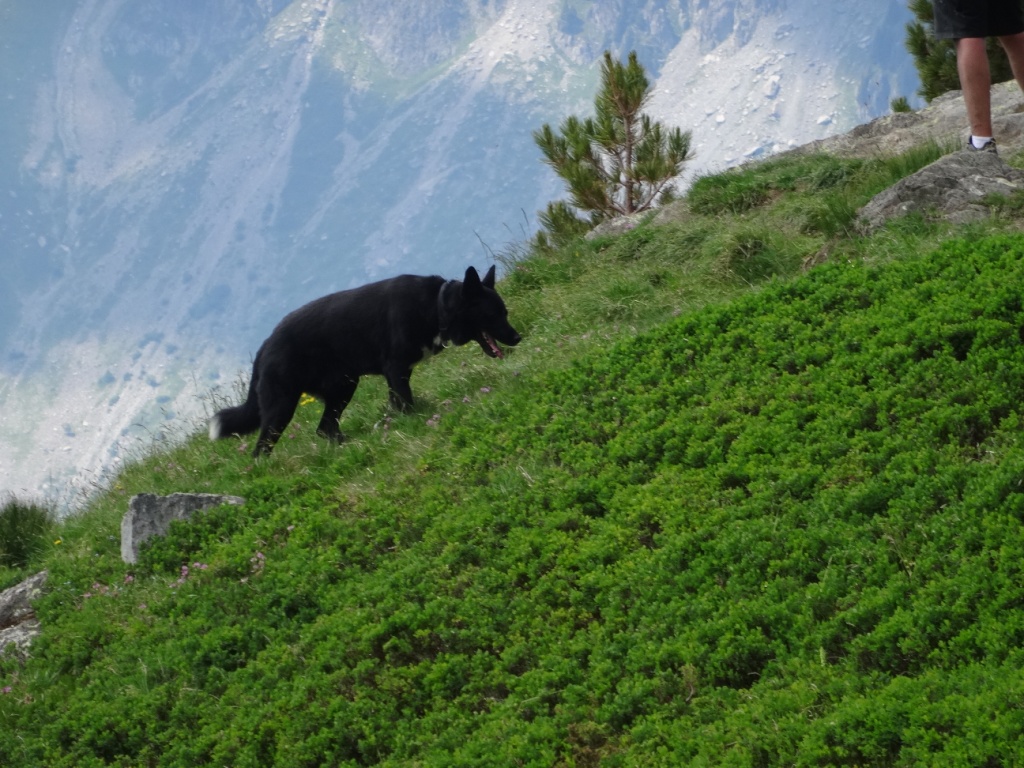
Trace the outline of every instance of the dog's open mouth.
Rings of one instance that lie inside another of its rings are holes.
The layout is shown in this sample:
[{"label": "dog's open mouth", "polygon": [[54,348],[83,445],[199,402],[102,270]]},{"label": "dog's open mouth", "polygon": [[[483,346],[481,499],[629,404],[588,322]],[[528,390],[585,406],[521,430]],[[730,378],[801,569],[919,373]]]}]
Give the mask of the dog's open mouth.
[{"label": "dog's open mouth", "polygon": [[493,338],[485,332],[481,332],[482,342],[481,346],[491,357],[504,358],[504,354]]}]

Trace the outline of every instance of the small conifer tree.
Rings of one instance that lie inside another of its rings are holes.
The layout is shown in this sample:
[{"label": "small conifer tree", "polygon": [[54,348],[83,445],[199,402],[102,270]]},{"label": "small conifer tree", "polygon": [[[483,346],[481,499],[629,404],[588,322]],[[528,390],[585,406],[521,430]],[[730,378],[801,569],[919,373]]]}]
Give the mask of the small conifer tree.
[{"label": "small conifer tree", "polygon": [[[907,34],[906,47],[913,57],[921,82],[920,95],[928,102],[947,91],[960,89],[960,85],[953,41],[936,39],[934,33],[932,0],[910,0],[909,8],[916,19],[906,25]],[[990,38],[987,42],[992,82],[999,83],[1013,78],[1013,74],[1004,51],[995,38]]]},{"label": "small conifer tree", "polygon": [[[595,116],[584,119],[570,115],[556,132],[548,123],[532,135],[544,155],[544,159],[567,184],[572,207],[589,215],[590,227],[603,220],[646,210],[673,193],[673,181],[679,175],[686,160],[690,159],[690,132],[666,128],[642,112],[651,95],[651,86],[635,52],[631,52],[625,64],[615,60],[606,50],[602,67],[600,89],[595,99]],[[541,221],[554,240],[588,226],[565,202],[555,202],[541,216]]]}]

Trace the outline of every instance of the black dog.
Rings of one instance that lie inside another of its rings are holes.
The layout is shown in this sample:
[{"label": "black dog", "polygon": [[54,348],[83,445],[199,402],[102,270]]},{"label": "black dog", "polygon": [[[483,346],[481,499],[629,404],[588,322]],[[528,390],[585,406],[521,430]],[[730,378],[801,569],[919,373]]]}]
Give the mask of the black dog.
[{"label": "black dog", "polygon": [[489,357],[504,357],[496,342],[514,347],[522,338],[508,322],[505,304],[494,289],[495,271],[493,265],[482,281],[473,266],[467,269],[463,282],[432,276],[404,275],[321,297],[287,315],[262,345],[255,357],[247,399],[242,405],[221,410],[210,420],[210,439],[261,430],[253,455],[269,454],[293,416],[303,392],[324,400],[325,408],[316,433],[335,442],[345,439],[337,424],[362,375],[383,375],[388,383],[390,404],[406,412],[413,404],[410,380],[413,365],[429,355],[441,352],[448,342],[459,346],[475,340]]}]

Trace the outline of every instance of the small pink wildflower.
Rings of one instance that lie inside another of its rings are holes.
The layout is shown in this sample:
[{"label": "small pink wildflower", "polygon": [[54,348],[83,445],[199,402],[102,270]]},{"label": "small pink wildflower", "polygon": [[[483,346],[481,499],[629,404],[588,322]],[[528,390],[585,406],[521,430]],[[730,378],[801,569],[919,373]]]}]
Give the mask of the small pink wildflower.
[{"label": "small pink wildflower", "polygon": [[190,572],[188,566],[183,564],[181,567],[180,575],[178,579],[169,586],[173,589],[184,584],[188,577]]},{"label": "small pink wildflower", "polygon": [[252,564],[251,573],[259,573],[265,567],[265,554],[258,550],[251,559],[250,557],[250,563]]}]

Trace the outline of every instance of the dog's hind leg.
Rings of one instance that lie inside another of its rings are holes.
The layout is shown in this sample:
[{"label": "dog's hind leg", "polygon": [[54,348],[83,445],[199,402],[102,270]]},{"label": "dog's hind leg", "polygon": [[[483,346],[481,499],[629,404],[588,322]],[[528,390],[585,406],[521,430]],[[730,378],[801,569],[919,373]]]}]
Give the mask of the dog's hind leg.
[{"label": "dog's hind leg", "polygon": [[260,388],[260,405],[261,419],[260,432],[253,455],[257,457],[269,454],[293,418],[300,397],[299,393],[292,393],[280,388],[273,388],[268,382],[262,381]]},{"label": "dog's hind leg", "polygon": [[412,367],[393,364],[386,368],[384,373],[389,389],[389,401],[394,408],[402,412],[408,412],[413,407],[413,398],[410,383]]},{"label": "dog's hind leg", "polygon": [[345,380],[341,386],[324,399],[325,405],[323,414],[316,431],[318,435],[334,442],[342,442],[345,438],[339,427],[339,422],[341,414],[351,399],[357,387],[358,379],[352,380]]},{"label": "dog's hind leg", "polygon": [[257,457],[264,455],[269,455],[290,422],[294,412],[294,405],[290,410],[283,408],[276,412],[272,412],[264,416],[264,422],[261,428],[253,455]]}]

